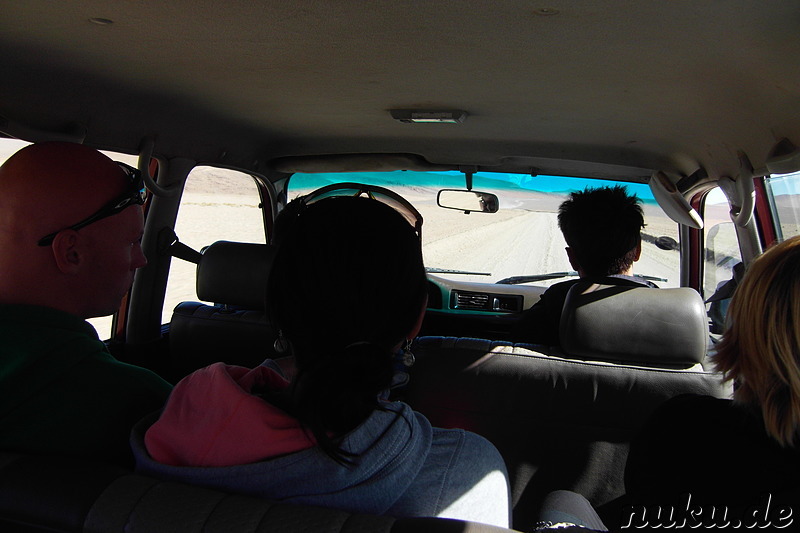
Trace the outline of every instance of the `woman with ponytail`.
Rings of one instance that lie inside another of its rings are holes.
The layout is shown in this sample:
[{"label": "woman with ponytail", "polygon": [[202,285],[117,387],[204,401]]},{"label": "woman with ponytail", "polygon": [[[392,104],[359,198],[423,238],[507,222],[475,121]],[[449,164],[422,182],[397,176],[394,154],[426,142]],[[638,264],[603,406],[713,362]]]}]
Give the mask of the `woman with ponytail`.
[{"label": "woman with ponytail", "polygon": [[336,196],[306,203],[305,199],[291,203],[276,223],[277,251],[268,283],[267,308],[281,335],[277,343],[293,355],[293,368],[288,380],[272,360],[253,370],[218,363],[189,375],[177,385],[158,421],[148,428],[146,421],[135,430],[132,442],[140,471],[166,479],[177,480],[289,502],[326,506],[353,512],[399,516],[439,516],[482,522],[505,527],[509,525],[509,490],[505,466],[497,450],[482,437],[462,430],[439,430],[404,403],[385,400],[407,346],[420,329],[427,301],[427,283],[418,231],[397,210],[371,198]]}]

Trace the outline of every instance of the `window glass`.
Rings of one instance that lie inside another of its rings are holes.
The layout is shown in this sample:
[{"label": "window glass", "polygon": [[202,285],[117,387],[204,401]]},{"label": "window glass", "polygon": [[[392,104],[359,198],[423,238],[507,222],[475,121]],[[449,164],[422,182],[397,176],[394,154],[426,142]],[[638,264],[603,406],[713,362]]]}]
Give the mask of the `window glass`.
[{"label": "window glass", "polygon": [[456,280],[493,283],[508,277],[554,274],[553,279],[530,281],[538,285],[547,285],[561,281],[573,274],[564,249],[566,245],[557,224],[557,209],[570,192],[592,187],[622,185],[641,199],[647,225],[643,231],[643,252],[641,260],[634,265],[635,274],[652,277],[660,287],[679,286],[679,252],[676,247],[666,250],[655,247],[657,237],[669,237],[677,243],[678,235],[677,224],[669,219],[658,206],[647,185],[577,178],[491,173],[474,174],[473,190],[495,193],[500,203],[498,213],[469,213],[437,207],[437,192],[443,188],[465,188],[465,178],[461,172],[422,172],[400,171],[376,173],[316,174],[294,174],[289,181],[289,200],[330,183],[353,182],[383,186],[396,192],[411,202],[424,217],[422,236],[425,263],[431,273]]},{"label": "window glass", "polygon": [[704,233],[705,237],[703,294],[706,300],[713,300],[707,303],[712,333],[723,333],[725,317],[735,283],[734,278],[734,268],[737,279],[742,272],[741,256],[734,224],[730,218],[729,212],[730,208],[727,199],[721,189],[715,188],[708,193],[704,202]]},{"label": "window glass", "polygon": [[[30,144],[29,142],[15,139],[0,138],[0,164],[4,163],[8,158],[22,148]],[[110,339],[112,332],[112,316],[90,318],[88,322],[94,326],[98,333],[100,339]],[[114,160],[121,161],[130,165],[135,166],[139,163],[137,156],[106,151],[101,152]]]},{"label": "window glass", "polygon": [[30,144],[29,142],[16,139],[0,138],[0,164],[4,163],[8,158],[22,148]]},{"label": "window glass", "polygon": [[790,174],[769,176],[765,181],[768,197],[776,222],[776,229],[778,240],[781,241],[800,234],[800,172]]},{"label": "window glass", "polygon": [[[174,230],[181,242],[198,251],[219,240],[255,243],[265,243],[266,239],[258,189],[253,177],[241,172],[213,167],[195,167],[188,176]],[[173,257],[171,264],[161,323],[169,322],[175,305],[183,301],[198,301],[195,288],[196,276],[196,265]]]}]

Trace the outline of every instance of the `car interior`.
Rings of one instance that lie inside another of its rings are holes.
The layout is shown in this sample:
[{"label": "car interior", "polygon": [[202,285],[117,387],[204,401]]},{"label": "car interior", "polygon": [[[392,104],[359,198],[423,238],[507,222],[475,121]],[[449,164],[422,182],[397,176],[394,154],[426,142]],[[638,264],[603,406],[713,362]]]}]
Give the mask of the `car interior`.
[{"label": "car interior", "polygon": [[[166,1],[3,2],[0,32],[0,162],[28,143],[52,140],[80,142],[131,163],[143,172],[148,190],[143,248],[149,264],[137,272],[129,295],[113,318],[93,323],[115,357],[153,370],[170,382],[218,361],[249,367],[282,355],[275,345],[279,333],[264,307],[276,216],[294,198],[335,182],[386,187],[422,212],[421,236],[428,275],[428,304],[408,383],[391,391],[438,426],[464,428],[486,437],[501,453],[509,470],[514,530],[530,531],[544,496],[560,488],[581,493],[613,525],[624,490],[623,473],[631,440],[651,413],[667,399],[689,392],[729,399],[733,391],[710,362],[737,275],[770,244],[800,233],[800,3],[743,0],[654,2],[481,0],[455,2],[170,0]],[[0,531],[100,532],[505,531],[489,525],[457,520],[362,515],[331,509],[283,503],[157,479],[101,462],[0,450]],[[513,333],[520,318],[552,283],[574,278],[555,219],[558,205],[570,191],[621,183],[642,198],[646,219],[639,273],[661,288],[579,284],[570,290],[562,312],[559,347],[518,342]],[[337,307],[323,296],[307,305]]]}]

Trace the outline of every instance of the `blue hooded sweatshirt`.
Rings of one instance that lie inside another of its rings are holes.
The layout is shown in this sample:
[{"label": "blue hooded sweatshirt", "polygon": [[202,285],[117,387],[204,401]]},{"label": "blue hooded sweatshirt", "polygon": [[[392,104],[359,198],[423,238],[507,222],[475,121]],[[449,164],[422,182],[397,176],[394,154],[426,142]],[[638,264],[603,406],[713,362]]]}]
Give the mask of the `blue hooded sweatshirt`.
[{"label": "blue hooded sweatshirt", "polygon": [[355,465],[340,465],[311,441],[300,423],[276,407],[249,393],[256,386],[267,386],[277,391],[287,383],[272,365],[248,369],[217,363],[187,376],[175,388],[159,420],[145,419],[134,428],[131,442],[139,472],[163,479],[183,482],[280,501],[323,506],[354,512],[400,516],[434,516],[470,520],[508,528],[510,511],[509,484],[505,465],[497,449],[481,436],[462,430],[433,428],[427,419],[402,402],[386,402],[340,442],[341,449],[355,455]]}]

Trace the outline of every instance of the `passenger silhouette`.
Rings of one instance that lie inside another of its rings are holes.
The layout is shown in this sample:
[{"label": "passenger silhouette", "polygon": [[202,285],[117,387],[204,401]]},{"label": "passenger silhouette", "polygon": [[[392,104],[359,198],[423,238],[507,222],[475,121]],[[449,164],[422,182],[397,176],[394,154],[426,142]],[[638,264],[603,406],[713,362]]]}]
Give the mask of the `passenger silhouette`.
[{"label": "passenger silhouette", "polygon": [[132,440],[140,470],[155,476],[291,502],[320,505],[355,512],[401,516],[441,516],[509,526],[509,489],[505,465],[497,450],[486,439],[464,430],[432,428],[428,420],[405,404],[384,399],[408,344],[419,331],[426,307],[428,285],[417,230],[394,209],[372,198],[335,196],[313,202],[297,201],[289,206],[276,223],[278,248],[268,283],[267,306],[294,358],[294,371],[290,382],[272,360],[254,369],[216,364],[193,373],[178,384],[160,418],[148,430],[146,422],[136,430]]},{"label": "passenger silhouette", "polygon": [[59,142],[29,145],[12,156],[0,168],[0,250],[0,341],[4,347],[0,366],[0,450],[80,456],[133,465],[128,440],[131,427],[146,414],[162,407],[172,387],[153,372],[115,360],[86,318],[114,314],[129,289],[136,269],[147,264],[140,245],[143,229],[144,186],[137,171],[83,145]]}]

